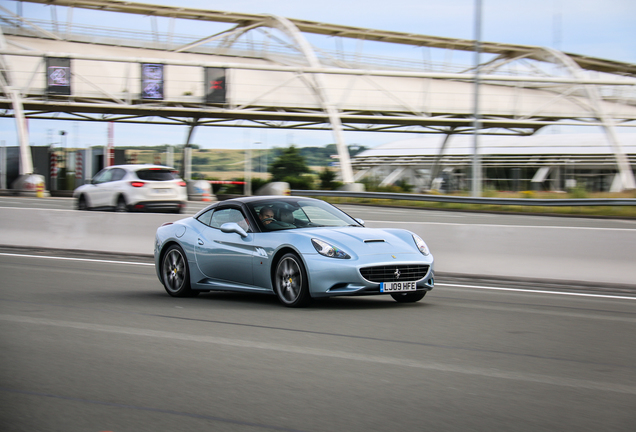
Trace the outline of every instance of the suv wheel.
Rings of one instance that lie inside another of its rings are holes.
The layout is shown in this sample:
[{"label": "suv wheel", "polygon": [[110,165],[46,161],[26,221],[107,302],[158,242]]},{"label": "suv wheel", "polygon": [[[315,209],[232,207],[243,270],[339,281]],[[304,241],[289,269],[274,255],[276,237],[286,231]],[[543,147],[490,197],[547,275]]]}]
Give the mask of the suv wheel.
[{"label": "suv wheel", "polygon": [[126,212],[128,211],[128,207],[125,200],[123,196],[120,196],[118,199],[115,209],[116,212]]}]

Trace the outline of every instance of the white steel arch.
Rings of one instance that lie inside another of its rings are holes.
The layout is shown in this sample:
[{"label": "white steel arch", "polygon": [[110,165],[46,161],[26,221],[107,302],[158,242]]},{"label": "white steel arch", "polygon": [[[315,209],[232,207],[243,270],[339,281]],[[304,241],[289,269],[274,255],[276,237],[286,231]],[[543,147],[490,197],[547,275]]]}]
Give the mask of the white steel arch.
[{"label": "white steel arch", "polygon": [[[350,184],[354,182],[348,149],[342,131],[342,125],[338,109],[331,101],[329,94],[323,79],[322,74],[318,73],[313,75],[314,84],[313,87],[318,95],[324,108],[328,115],[336,141],[341,167],[342,180],[346,184]],[[309,63],[310,67],[320,69],[321,65],[313,49],[296,26],[291,21],[286,18],[272,15],[270,21],[268,21],[270,27],[277,28],[285,33],[294,40]]]},{"label": "white steel arch", "polygon": [[[592,85],[585,85],[584,87],[594,111],[601,122],[610,146],[615,155],[622,185],[622,189],[636,189],[636,184],[633,171],[632,171],[626,155],[623,151],[616,133],[613,119],[605,112],[600,95],[596,86]],[[562,52],[551,48],[545,47],[545,51],[555,59],[563,64],[574,77],[581,78],[581,67],[568,56]]]},{"label": "white steel arch", "polygon": [[[0,87],[10,100],[13,109],[20,148],[20,162],[19,171],[20,175],[26,175],[33,174],[33,163],[29,148],[29,142],[28,131],[26,124],[20,90],[14,86],[14,81],[11,67],[8,59],[4,56],[0,54]],[[7,43],[0,27],[0,49],[6,49]]]},{"label": "white steel arch", "polygon": [[[0,48],[5,75],[14,70],[15,82],[3,86],[4,99],[0,94],[0,116],[19,118],[64,118],[83,121],[153,122],[159,124],[198,126],[284,127],[309,130],[331,128],[338,144],[343,180],[353,182],[343,131],[380,131],[473,134],[472,87],[475,76],[472,67],[450,70],[418,67],[376,59],[362,61],[359,52],[350,58],[344,52],[332,53],[314,49],[303,34],[308,33],[344,38],[465,51],[474,50],[474,41],[366,29],[254,14],[242,14],[110,0],[25,0],[35,3],[69,7],[68,21],[47,27],[46,23],[29,21],[0,6],[3,27],[15,22],[8,44]],[[481,123],[486,133],[530,135],[548,124],[593,125],[604,127],[615,154],[624,187],[634,188],[633,174],[625,166],[612,125],[636,127],[636,65],[558,52],[540,47],[482,42],[481,51],[491,55],[481,67],[483,101]],[[123,34],[116,43],[109,37],[84,37],[71,22],[73,7],[134,14],[153,17],[152,40],[136,43]],[[166,67],[188,76],[175,84],[163,101],[152,103],[143,100],[130,88],[137,80],[135,64],[146,62],[162,62]],[[77,93],[70,98],[47,97],[40,82],[44,57],[54,55],[73,58]],[[233,87],[227,106],[205,106],[195,88],[201,67],[228,67]],[[186,40],[171,32],[164,38],[158,32],[155,17],[210,21],[234,24],[232,28],[206,37]],[[271,40],[289,48],[295,54],[268,51],[267,42],[257,52],[249,49],[249,43],[239,48],[239,40],[253,31],[267,33]],[[603,96],[596,86],[631,89],[633,95],[624,100]],[[541,70],[541,64],[555,60],[568,68],[569,77],[556,76]],[[267,32],[267,28],[279,30],[290,39],[288,43]],[[582,71],[595,71],[605,74],[599,78],[591,78]],[[520,64],[522,69],[510,72],[503,69]],[[303,81],[305,88],[294,87],[298,79]]]},{"label": "white steel arch", "polygon": [[[201,40],[175,50],[176,53],[214,39],[225,39],[224,46],[229,47],[243,34],[253,29],[261,27],[268,27],[278,29],[289,37],[295,44],[306,60],[310,67],[320,71],[322,66],[312,47],[297,27],[287,18],[275,15],[267,15],[267,19],[248,25],[238,25],[229,31],[201,39]],[[334,137],[336,141],[341,167],[341,174],[344,184],[350,184],[354,182],[348,149],[342,131],[342,124],[337,107],[331,100],[323,78],[319,72],[309,77],[303,76],[303,81],[312,88],[321,103],[323,108],[328,115]]]}]

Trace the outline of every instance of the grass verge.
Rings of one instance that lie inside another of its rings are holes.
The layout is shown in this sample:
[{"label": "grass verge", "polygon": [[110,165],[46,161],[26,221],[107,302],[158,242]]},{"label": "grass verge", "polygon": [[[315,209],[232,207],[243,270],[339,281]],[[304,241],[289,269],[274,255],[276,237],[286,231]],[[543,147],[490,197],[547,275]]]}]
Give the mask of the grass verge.
[{"label": "grass verge", "polygon": [[[636,206],[577,206],[567,207],[545,206],[493,205],[450,203],[400,200],[336,197],[317,197],[333,204],[366,204],[376,206],[415,208],[438,210],[503,213],[543,215],[558,215],[588,217],[600,217],[626,219],[636,219]],[[594,194],[593,198],[634,198],[634,192],[619,194]],[[564,194],[544,193],[533,193],[532,198],[544,199],[555,198],[571,198]],[[512,197],[512,194],[502,193],[496,197]],[[514,197],[520,197],[518,193]]]}]

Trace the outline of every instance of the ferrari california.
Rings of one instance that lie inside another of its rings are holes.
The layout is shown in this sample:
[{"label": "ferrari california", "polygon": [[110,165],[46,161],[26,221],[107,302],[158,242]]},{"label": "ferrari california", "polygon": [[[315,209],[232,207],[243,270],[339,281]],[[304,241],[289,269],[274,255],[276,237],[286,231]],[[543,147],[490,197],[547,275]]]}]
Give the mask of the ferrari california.
[{"label": "ferrari california", "polygon": [[401,229],[375,229],[365,227],[363,221],[352,217],[330,204],[318,199],[284,196],[238,198],[214,203],[193,216],[165,224],[158,228],[154,247],[154,256],[157,275],[169,295],[176,297],[185,297],[211,291],[234,291],[275,294],[283,305],[290,307],[308,306],[312,298],[360,295],[389,295],[398,302],[419,302],[434,286],[434,260],[425,242],[417,234]]}]

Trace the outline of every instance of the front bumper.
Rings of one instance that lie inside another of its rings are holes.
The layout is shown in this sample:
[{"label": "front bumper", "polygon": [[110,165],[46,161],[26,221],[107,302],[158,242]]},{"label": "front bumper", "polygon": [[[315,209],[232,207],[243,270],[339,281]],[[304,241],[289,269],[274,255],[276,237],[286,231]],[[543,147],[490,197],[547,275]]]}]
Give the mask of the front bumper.
[{"label": "front bumper", "polygon": [[425,275],[416,281],[417,291],[431,291],[434,287],[434,260],[432,255],[426,256],[414,254],[400,254],[390,260],[379,260],[377,255],[373,255],[351,259],[341,259],[329,258],[316,254],[304,255],[308,273],[311,297],[322,297],[356,295],[378,295],[389,294],[380,291],[380,283],[367,280],[362,275],[359,269],[375,266],[398,266],[429,265],[428,270]]}]

